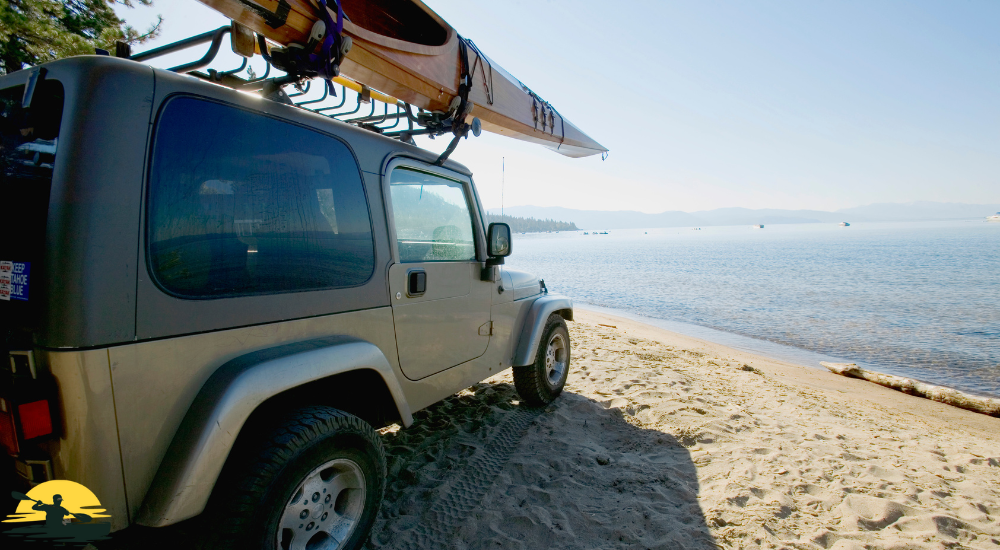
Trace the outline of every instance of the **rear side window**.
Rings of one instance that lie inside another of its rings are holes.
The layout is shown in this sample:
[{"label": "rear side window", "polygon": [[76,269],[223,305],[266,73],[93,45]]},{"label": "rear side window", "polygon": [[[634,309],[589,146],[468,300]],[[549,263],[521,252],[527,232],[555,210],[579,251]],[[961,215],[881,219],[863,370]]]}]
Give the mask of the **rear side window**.
[{"label": "rear side window", "polygon": [[183,97],[172,99],[161,112],[155,131],[148,203],[148,252],[150,268],[157,282],[166,290],[181,297],[204,298],[350,287],[364,284],[374,271],[374,245],[370,219],[358,165],[346,145],[330,136],[244,110],[199,99]]},{"label": "rear side window", "polygon": [[4,220],[0,242],[0,341],[9,325],[26,328],[37,320],[37,310],[29,305],[40,301],[42,262],[44,253],[49,197],[54,174],[65,91],[57,80],[39,79],[29,109],[22,106],[25,85],[0,90],[0,220]]}]

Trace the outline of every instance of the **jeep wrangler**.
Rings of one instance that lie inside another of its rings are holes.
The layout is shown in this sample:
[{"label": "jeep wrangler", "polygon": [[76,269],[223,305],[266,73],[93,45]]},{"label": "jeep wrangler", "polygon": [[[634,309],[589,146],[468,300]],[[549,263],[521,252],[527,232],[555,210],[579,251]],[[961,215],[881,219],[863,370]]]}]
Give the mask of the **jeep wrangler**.
[{"label": "jeep wrangler", "polygon": [[559,396],[569,371],[571,300],[548,292],[536,277],[501,266],[511,251],[511,230],[504,224],[488,224],[469,169],[420,148],[326,116],[137,62],[105,56],[80,56],[0,76],[0,211],[5,224],[0,244],[0,442],[14,489],[23,490],[53,478],[80,482],[98,496],[115,531],[134,524],[161,528],[206,513],[222,545],[270,548],[359,548],[368,536],[382,499],[387,466],[377,429],[395,423],[410,426],[413,413],[512,366],[516,388],[527,405],[542,405]]}]

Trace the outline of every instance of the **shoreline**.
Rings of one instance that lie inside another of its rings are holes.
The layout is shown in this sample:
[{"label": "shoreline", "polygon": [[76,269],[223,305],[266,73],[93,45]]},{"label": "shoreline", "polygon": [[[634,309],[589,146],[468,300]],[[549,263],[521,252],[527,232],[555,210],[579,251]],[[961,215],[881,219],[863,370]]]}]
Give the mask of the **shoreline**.
[{"label": "shoreline", "polygon": [[822,363],[854,363],[868,371],[883,374],[908,378],[918,382],[940,386],[984,398],[999,399],[1000,395],[974,389],[955,386],[938,382],[931,382],[905,374],[895,369],[884,369],[876,364],[813,351],[785,344],[685,322],[649,317],[623,310],[574,301],[574,308],[620,318],[663,330],[667,332],[700,340],[744,352],[821,371],[828,371]]},{"label": "shoreline", "polygon": [[676,321],[647,316],[620,309],[596,305],[584,302],[579,303],[574,299],[574,308],[600,313],[655,327],[674,334],[682,335],[782,361],[799,364],[806,367],[822,370],[821,362],[847,362],[846,358],[821,353],[781,343],[682,321]]},{"label": "shoreline", "polygon": [[[995,434],[1000,434],[1000,419],[995,418],[917,396],[909,395],[865,380],[837,375],[821,366],[813,367],[751,351],[743,350],[700,338],[669,330],[636,320],[583,308],[585,322],[595,319],[602,319],[601,323],[615,325],[640,336],[707,353],[745,363],[777,378],[783,382],[798,386],[803,389],[818,390],[830,395],[847,394],[853,399],[881,406],[898,407],[900,411],[916,415],[932,417],[948,422],[957,422],[975,430],[995,430]],[[977,416],[988,419],[985,423],[974,421]]]}]

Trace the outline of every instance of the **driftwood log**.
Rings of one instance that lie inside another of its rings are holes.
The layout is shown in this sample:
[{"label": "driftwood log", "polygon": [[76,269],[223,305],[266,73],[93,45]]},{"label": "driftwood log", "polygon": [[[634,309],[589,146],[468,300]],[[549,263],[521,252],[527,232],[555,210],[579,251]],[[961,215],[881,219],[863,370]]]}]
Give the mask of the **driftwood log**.
[{"label": "driftwood log", "polygon": [[832,372],[840,375],[862,379],[912,395],[923,397],[957,407],[1000,418],[1000,399],[981,396],[971,394],[947,387],[934,385],[912,379],[864,370],[853,363],[840,363],[820,362]]}]

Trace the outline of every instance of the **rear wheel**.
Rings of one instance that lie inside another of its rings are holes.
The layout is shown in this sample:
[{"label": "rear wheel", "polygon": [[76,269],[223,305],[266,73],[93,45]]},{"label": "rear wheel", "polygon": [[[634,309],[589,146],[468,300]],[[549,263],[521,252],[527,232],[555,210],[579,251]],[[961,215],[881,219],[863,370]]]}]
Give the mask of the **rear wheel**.
[{"label": "rear wheel", "polygon": [[534,364],[526,366],[514,367],[513,372],[515,386],[521,398],[530,405],[540,406],[552,402],[562,391],[568,376],[570,364],[570,341],[566,323],[561,316],[554,314],[547,320]]},{"label": "rear wheel", "polygon": [[354,416],[330,407],[308,407],[296,412],[280,425],[254,456],[235,462],[231,485],[214,496],[205,531],[208,536],[202,548],[262,548],[268,550],[349,550],[361,548],[374,522],[383,496],[386,468],[384,451],[377,433],[371,426]]}]

